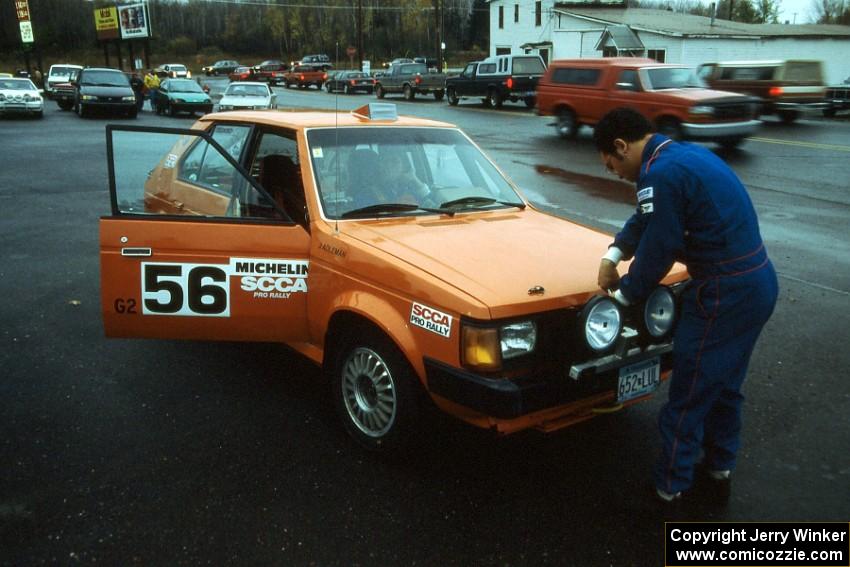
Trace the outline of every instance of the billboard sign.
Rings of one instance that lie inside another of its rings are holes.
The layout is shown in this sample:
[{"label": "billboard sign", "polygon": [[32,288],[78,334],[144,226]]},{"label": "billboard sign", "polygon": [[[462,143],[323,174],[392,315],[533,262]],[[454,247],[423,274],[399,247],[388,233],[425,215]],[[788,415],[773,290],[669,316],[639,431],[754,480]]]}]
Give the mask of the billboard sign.
[{"label": "billboard sign", "polygon": [[28,0],[14,0],[16,14],[18,21],[21,22],[30,21],[30,15],[28,3]]},{"label": "billboard sign", "polygon": [[119,35],[118,17],[116,7],[113,6],[95,9],[94,14],[97,39],[102,40],[117,39]]},{"label": "billboard sign", "polygon": [[146,4],[139,3],[135,4],[123,5],[118,7],[118,18],[122,39],[129,39],[150,37],[149,21],[146,8]]}]

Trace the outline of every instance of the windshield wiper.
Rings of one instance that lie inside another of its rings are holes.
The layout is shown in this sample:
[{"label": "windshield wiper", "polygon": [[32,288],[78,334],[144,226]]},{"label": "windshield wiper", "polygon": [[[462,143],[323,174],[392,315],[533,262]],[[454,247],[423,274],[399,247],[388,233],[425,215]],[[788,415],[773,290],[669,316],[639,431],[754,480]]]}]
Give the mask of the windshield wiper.
[{"label": "windshield wiper", "polygon": [[383,203],[366,206],[348,211],[342,214],[340,218],[348,218],[400,212],[409,212],[418,210],[449,215],[453,216],[455,212],[449,209],[425,207],[413,204],[405,203]]},{"label": "windshield wiper", "polygon": [[494,198],[478,196],[468,196],[445,202],[440,205],[441,209],[457,207],[477,207],[486,206],[494,204],[499,204],[507,206],[516,207],[523,210],[526,207],[525,203],[519,202],[521,203],[501,201]]}]

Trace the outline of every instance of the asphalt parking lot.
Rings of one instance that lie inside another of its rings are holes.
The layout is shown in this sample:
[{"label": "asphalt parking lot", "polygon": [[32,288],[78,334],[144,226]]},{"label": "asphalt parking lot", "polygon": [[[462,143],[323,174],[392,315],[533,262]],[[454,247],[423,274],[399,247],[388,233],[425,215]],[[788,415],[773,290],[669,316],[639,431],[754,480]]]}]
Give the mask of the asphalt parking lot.
[{"label": "asphalt parking lot", "polygon": [[[81,119],[48,103],[45,120],[0,119],[4,158],[0,172],[0,283],[2,332],[0,336],[0,464],[0,565],[470,565],[527,566],[550,565],[662,565],[664,517],[648,504],[649,473],[658,445],[655,419],[664,391],[647,403],[549,435],[530,432],[502,438],[452,422],[439,422],[419,449],[397,458],[376,457],[355,447],[337,423],[318,369],[280,345],[105,339],[100,318],[98,219],[109,212],[104,123],[186,126],[192,121],[142,114],[138,120]],[[725,156],[747,183],[762,220],[762,230],[780,276],[781,301],[755,352],[747,385],[744,440],[731,503],[726,510],[695,511],[687,519],[750,521],[850,521],[850,388],[850,355],[844,345],[850,337],[850,225],[849,122],[811,121],[790,128],[772,123],[739,151]],[[612,231],[631,209],[627,194],[607,181],[585,135],[570,143],[555,139],[543,120],[518,106],[498,115],[469,104],[453,109],[432,100],[409,104],[394,100],[402,111],[459,123],[536,202],[558,214]],[[349,108],[376,99],[365,95],[338,99],[321,92],[277,89],[285,105]]]}]

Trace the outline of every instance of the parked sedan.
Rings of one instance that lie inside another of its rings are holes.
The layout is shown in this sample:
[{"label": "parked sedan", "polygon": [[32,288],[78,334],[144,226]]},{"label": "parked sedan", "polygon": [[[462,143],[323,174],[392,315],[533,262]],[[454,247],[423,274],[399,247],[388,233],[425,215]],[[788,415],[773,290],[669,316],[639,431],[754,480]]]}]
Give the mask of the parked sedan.
[{"label": "parked sedan", "polygon": [[252,77],[253,72],[251,67],[245,66],[238,66],[233,72],[228,75],[228,77],[231,82],[242,81],[249,81]]},{"label": "parked sedan", "polygon": [[346,94],[350,94],[359,91],[371,94],[373,92],[375,81],[368,74],[358,71],[344,71],[326,77],[325,89],[330,93],[336,91],[341,90]]},{"label": "parked sedan", "polygon": [[164,64],[154,70],[154,74],[162,78],[191,78],[191,70],[190,72],[184,64]]},{"label": "parked sedan", "polygon": [[2,78],[0,81],[0,115],[4,115],[14,113],[34,115],[40,119],[43,115],[43,99],[38,90],[30,79],[20,78]]},{"label": "parked sedan", "polygon": [[234,60],[219,60],[213,64],[202,68],[203,72],[208,76],[213,75],[217,76],[220,75],[228,75],[233,72],[239,67],[239,63]]},{"label": "parked sedan", "polygon": [[159,92],[156,98],[156,114],[162,114],[166,113],[171,116],[175,116],[179,112],[187,112],[191,114],[199,111],[206,114],[212,112],[213,103],[210,97],[195,81],[187,79],[167,79],[161,83]]},{"label": "parked sedan", "polygon": [[258,82],[237,82],[229,85],[219,103],[218,111],[272,109],[277,108],[276,99],[276,94],[274,94],[266,83]]}]

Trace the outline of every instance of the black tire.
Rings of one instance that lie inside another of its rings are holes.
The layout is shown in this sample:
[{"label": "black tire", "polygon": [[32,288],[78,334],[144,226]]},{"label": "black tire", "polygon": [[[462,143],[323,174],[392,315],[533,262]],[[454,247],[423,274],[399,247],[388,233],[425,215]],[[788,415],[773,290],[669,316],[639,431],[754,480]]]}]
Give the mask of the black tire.
[{"label": "black tire", "polygon": [[459,99],[454,88],[448,88],[446,92],[447,96],[448,102],[451,106],[457,106],[459,103]]},{"label": "black tire", "polygon": [[343,90],[345,95],[350,95],[351,93],[350,85],[346,84]]},{"label": "black tire", "polygon": [[327,82],[329,83],[325,83],[324,87],[327,93],[331,93],[333,89],[332,88],[331,83]]},{"label": "black tire", "polygon": [[536,96],[528,96],[523,98],[523,100],[525,104],[528,108],[534,108],[536,104]]},{"label": "black tire", "polygon": [[387,451],[401,447],[415,437],[417,426],[424,409],[424,391],[410,365],[395,344],[377,330],[367,328],[347,333],[334,350],[330,381],[334,405],[346,431],[357,443],[371,451]]},{"label": "black tire", "polygon": [[378,84],[375,89],[376,97],[380,99],[384,98],[386,94],[382,85]]},{"label": "black tire", "polygon": [[177,113],[173,105],[169,104],[168,105],[167,112],[170,117],[175,117]]},{"label": "black tire", "polygon": [[82,118],[86,117],[87,113],[86,109],[82,103],[78,103],[76,108],[75,109],[76,113],[78,114],[80,118]]},{"label": "black tire", "polygon": [[725,138],[718,141],[718,144],[722,147],[727,150],[733,150],[739,146],[744,139],[743,137],[735,137],[731,138]]},{"label": "black tire", "polygon": [[795,111],[778,111],[777,114],[783,123],[790,124],[796,121],[799,117],[799,113]]},{"label": "black tire", "polygon": [[404,99],[408,101],[413,101],[415,98],[415,93],[411,86],[409,84],[404,86],[403,93]]},{"label": "black tire", "polygon": [[495,89],[490,89],[488,92],[488,96],[487,98],[489,107],[497,109],[501,108],[503,104],[503,100],[501,94]]},{"label": "black tire", "polygon": [[57,101],[58,106],[61,110],[66,111],[71,110],[73,107],[73,103],[68,101]]},{"label": "black tire", "polygon": [[680,122],[676,119],[671,117],[663,117],[656,123],[656,131],[660,134],[664,135],[674,140],[680,140],[682,137],[682,130]]},{"label": "black tire", "polygon": [[43,119],[43,111],[44,110],[40,111],[35,114],[35,118],[38,119]]},{"label": "black tire", "polygon": [[822,113],[824,117],[830,117],[830,118],[835,116],[837,112],[835,108],[830,108],[822,110]]},{"label": "black tire", "polygon": [[135,108],[129,111],[128,110],[127,116],[132,119],[136,119],[138,113],[136,109]]},{"label": "black tire", "polygon": [[556,130],[559,136],[563,139],[572,139],[576,137],[579,129],[579,125],[574,112],[569,109],[563,108],[558,111],[556,125]]},{"label": "black tire", "polygon": [[436,101],[442,101],[445,95],[445,91],[443,90],[437,90],[433,93]]}]

